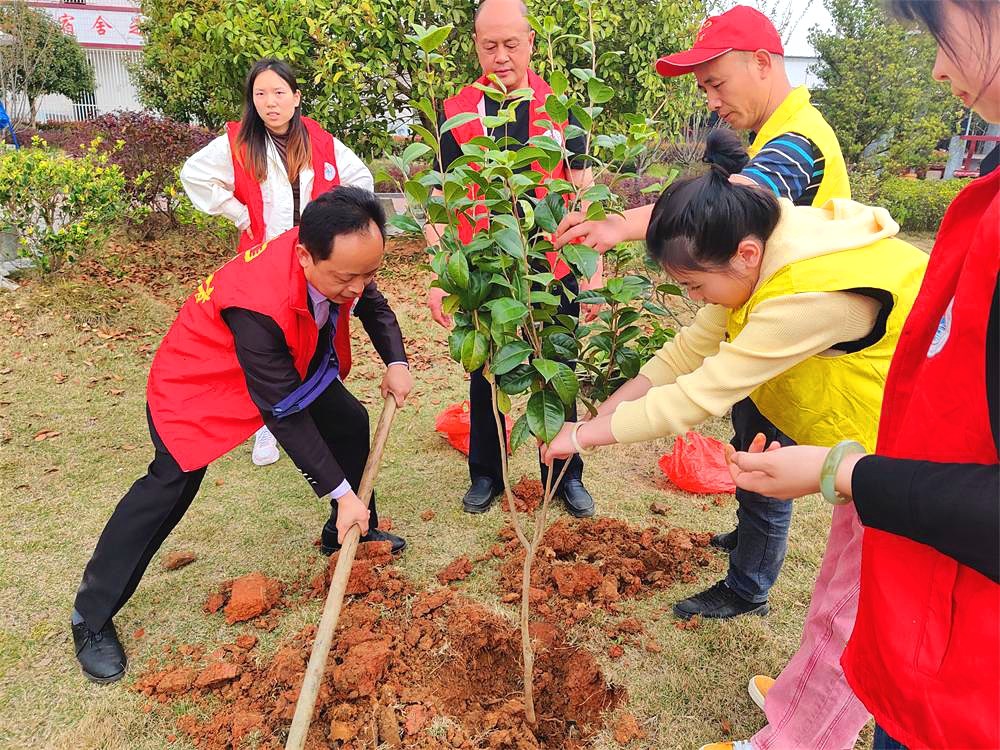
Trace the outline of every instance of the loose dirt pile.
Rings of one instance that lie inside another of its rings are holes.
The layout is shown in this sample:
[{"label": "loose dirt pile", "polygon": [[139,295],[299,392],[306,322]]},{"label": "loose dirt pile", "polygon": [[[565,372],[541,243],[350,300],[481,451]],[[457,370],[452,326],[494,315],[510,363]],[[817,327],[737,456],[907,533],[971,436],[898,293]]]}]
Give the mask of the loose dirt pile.
[{"label": "loose dirt pile", "polygon": [[208,614],[214,614],[223,608],[227,624],[251,621],[256,627],[266,630],[273,630],[280,621],[280,613],[271,611],[285,603],[282,598],[284,587],[281,581],[268,577],[258,571],[236,579],[225,581],[216,593],[209,596],[203,606],[203,611]]},{"label": "loose dirt pile", "polygon": [[[539,720],[533,732],[523,721],[519,633],[511,623],[445,588],[419,594],[388,562],[391,555],[375,543],[360,546],[348,590],[360,596],[345,602],[306,747],[352,749],[378,746],[420,748],[487,748],[491,750],[580,749],[603,724],[603,714],[621,701],[624,692],[607,684],[594,658],[584,650],[568,645],[557,627],[541,622],[533,627],[537,651],[535,670],[536,708]],[[200,749],[215,750],[252,744],[260,748],[281,748],[286,737],[316,628],[311,624],[281,645],[270,659],[257,656],[255,636],[246,634],[206,656],[203,647],[183,646],[171,652],[168,664],[152,665],[136,686],[154,701],[195,706],[179,719],[179,726]],[[311,584],[312,595],[322,597],[337,557]]]},{"label": "loose dirt pile", "polygon": [[[614,519],[581,520],[561,518],[545,532],[532,570],[530,595],[534,613],[565,627],[584,619],[597,607],[617,612],[616,603],[625,598],[641,598],[680,582],[693,582],[698,568],[705,567],[715,561],[707,546],[712,534],[691,532],[676,528],[665,530],[656,526],[639,529]],[[514,602],[520,598],[524,550],[508,525],[499,533],[506,542],[492,546],[491,555],[502,560],[499,579],[503,601]]]},{"label": "loose dirt pile", "polygon": [[[518,512],[525,513],[534,513],[543,500],[544,494],[544,487],[540,481],[524,476],[510,488],[515,498],[515,507]],[[501,507],[504,512],[509,512],[509,505],[505,492],[501,499]]]}]

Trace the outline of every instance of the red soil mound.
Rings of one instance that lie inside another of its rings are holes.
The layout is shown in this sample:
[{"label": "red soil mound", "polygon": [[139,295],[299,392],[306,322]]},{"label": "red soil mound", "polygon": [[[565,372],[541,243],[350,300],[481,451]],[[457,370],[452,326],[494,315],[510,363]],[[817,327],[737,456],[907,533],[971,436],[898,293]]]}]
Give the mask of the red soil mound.
[{"label": "red soil mound", "polygon": [[[536,613],[565,625],[584,619],[598,606],[615,612],[615,603],[624,598],[640,598],[680,582],[694,581],[696,570],[715,562],[707,547],[711,534],[691,532],[676,528],[665,530],[658,527],[634,528],[623,522],[607,517],[592,521],[561,518],[545,532],[531,571],[531,596]],[[504,601],[516,601],[520,596],[524,551],[509,525],[500,532],[506,544],[493,546],[492,553],[503,560],[500,570],[500,585]]]},{"label": "red soil mound", "polygon": [[[365,595],[345,601],[306,747],[356,750],[384,743],[387,747],[522,750],[533,748],[579,750],[603,725],[603,714],[620,703],[624,692],[608,685],[592,655],[567,643],[556,627],[537,622],[532,629],[536,644],[535,684],[538,724],[532,729],[523,722],[519,633],[510,622],[447,589],[418,593],[397,571],[382,564],[377,550],[359,551],[360,574],[350,585]],[[309,625],[281,645],[270,659],[259,660],[249,638],[220,647],[203,662],[204,649],[188,646],[177,649],[174,663],[153,667],[137,681],[138,689],[161,703],[176,702],[193,707],[178,723],[199,749],[210,750],[239,747],[247,737],[259,738],[259,748],[282,748],[316,630]],[[326,573],[314,580],[313,595],[325,597]]]}]

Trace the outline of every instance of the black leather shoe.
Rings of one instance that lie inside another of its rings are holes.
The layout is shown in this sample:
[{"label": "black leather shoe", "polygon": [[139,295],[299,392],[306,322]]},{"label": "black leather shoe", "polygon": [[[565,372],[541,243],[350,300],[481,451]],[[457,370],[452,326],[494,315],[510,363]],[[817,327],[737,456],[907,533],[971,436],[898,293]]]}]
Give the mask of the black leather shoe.
[{"label": "black leather shoe", "polygon": [[567,511],[573,516],[578,518],[591,517],[595,514],[595,501],[580,479],[564,479],[557,495],[563,501]]},{"label": "black leather shoe", "polygon": [[127,658],[117,635],[113,622],[110,619],[100,632],[94,633],[83,623],[72,625],[72,631],[76,655],[86,678],[94,683],[105,684],[117,681],[124,676],[127,665]]},{"label": "black leather shoe", "polygon": [[674,605],[673,612],[679,618],[687,620],[697,615],[707,619],[727,619],[743,615],[751,614],[763,616],[767,614],[769,610],[768,602],[756,603],[744,599],[729,588],[724,581],[720,581],[707,590],[681,601]]},{"label": "black leather shoe", "polygon": [[487,512],[496,498],[501,494],[502,490],[495,481],[488,477],[477,477],[472,480],[471,486],[463,498],[463,510],[467,513],[477,514]]},{"label": "black leather shoe", "polygon": [[[360,537],[359,543],[388,541],[392,543],[391,554],[399,554],[406,548],[406,541],[400,537],[378,529],[371,529],[368,534]],[[323,528],[321,536],[321,553],[328,556],[339,550],[341,546],[337,541],[337,532],[336,527],[328,522]]]},{"label": "black leather shoe", "polygon": [[738,528],[730,532],[713,535],[709,543],[711,547],[722,551],[728,553],[732,552],[736,548],[738,539]]}]

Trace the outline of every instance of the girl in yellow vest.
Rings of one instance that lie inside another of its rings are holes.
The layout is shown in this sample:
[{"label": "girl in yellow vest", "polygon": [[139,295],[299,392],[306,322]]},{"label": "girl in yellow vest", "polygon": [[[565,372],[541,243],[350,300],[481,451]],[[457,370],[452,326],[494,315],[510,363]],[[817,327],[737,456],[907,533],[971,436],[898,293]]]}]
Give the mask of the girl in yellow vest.
[{"label": "girl in yellow vest", "polygon": [[[673,184],[657,200],[646,237],[650,255],[697,299],[707,303],[687,326],[604,404],[592,421],[567,424],[543,454],[548,461],[607,445],[651,440],[685,432],[711,416],[721,416],[744,399],[772,428],[767,440],[832,445],[847,438],[874,447],[886,373],[903,323],[918,290],[927,258],[922,252],[894,237],[899,228],[885,210],[838,199],[821,208],[797,207],[760,189],[730,182],[728,174],[746,159],[731,131],[715,131],[705,154],[713,164],[710,173]],[[869,716],[846,683],[838,661],[851,631],[858,600],[861,526],[851,505],[835,509],[830,535],[799,650],[771,688],[757,691],[770,724],[740,748],[850,748]],[[727,577],[705,592],[721,616],[767,612],[767,603],[742,600]],[[764,552],[739,537],[731,556],[747,566]],[[735,447],[749,446],[757,434],[740,428],[748,421],[734,413]],[[684,601],[674,608],[678,617],[691,617]],[[741,506],[740,525],[753,515]]]}]

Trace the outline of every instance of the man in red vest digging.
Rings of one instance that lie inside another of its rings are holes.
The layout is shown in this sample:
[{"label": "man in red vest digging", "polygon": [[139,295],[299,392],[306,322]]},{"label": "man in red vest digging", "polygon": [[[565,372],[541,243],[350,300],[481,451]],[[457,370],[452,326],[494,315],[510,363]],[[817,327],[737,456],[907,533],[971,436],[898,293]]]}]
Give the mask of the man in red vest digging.
[{"label": "man in red vest digging", "polygon": [[[524,168],[542,173],[548,179],[568,179],[581,190],[592,182],[592,175],[583,158],[587,149],[586,137],[565,138],[566,125],[579,125],[571,115],[568,123],[554,123],[542,108],[552,88],[529,68],[535,36],[527,20],[527,8],[521,0],[483,0],[476,11],[474,39],[483,75],[476,83],[495,87],[491,76],[496,78],[508,92],[531,88],[535,98],[517,105],[515,121],[490,130],[488,136],[497,139],[508,137],[524,145],[531,137],[546,135],[565,145],[570,158],[568,169],[564,159],[555,170],[549,172],[536,163]],[[485,513],[502,490],[500,442],[492,409],[491,389],[481,369],[471,374],[469,466],[471,486],[463,499],[464,511],[471,513]],[[570,460],[564,477],[556,492],[572,515],[580,517],[594,515],[594,501],[582,482],[583,463],[578,454]],[[444,118],[468,112],[494,117],[503,105],[470,84],[444,103]],[[441,163],[435,168],[441,171],[462,155],[462,145],[486,133],[481,119],[475,119],[444,134],[441,143]],[[592,279],[579,282],[572,275],[568,266],[553,254],[551,270],[574,295],[582,288],[595,288],[603,285],[601,269]],[[428,294],[428,304],[433,319],[446,328],[451,328],[451,320],[442,309],[445,292],[432,286]],[[475,224],[464,216],[459,216],[459,237],[466,244],[489,223],[481,219]],[[424,231],[429,245],[436,244],[445,227],[428,224]],[[559,313],[579,316],[581,306],[564,296]],[[553,470],[558,477],[563,462],[557,462]],[[549,467],[542,464],[543,483]],[[566,418],[576,419],[574,407]]]},{"label": "man in red vest digging", "polygon": [[242,253],[205,279],[185,303],[162,343],[152,364],[147,391],[147,415],[155,455],[146,475],[133,484],[111,516],[86,567],[74,605],[72,628],[77,658],[87,679],[102,684],[123,677],[128,662],[111,620],[133,593],[152,557],[188,509],[197,492],[208,465],[267,425],[319,497],[330,496],[332,511],[320,537],[324,555],[336,550],[350,526],[359,525],[363,541],[391,541],[394,553],[406,547],[403,539],[379,530],[374,496],[367,508],[356,495],[369,451],[368,412],[341,382],[350,368],[349,314],[359,317],[387,368],[380,389],[402,405],[413,386],[396,317],[374,282],[385,252],[385,216],[373,193],[356,187],[337,187],[319,196],[302,212],[300,226]]}]

